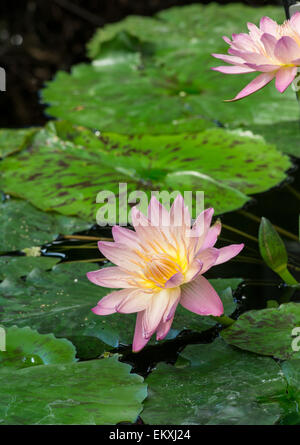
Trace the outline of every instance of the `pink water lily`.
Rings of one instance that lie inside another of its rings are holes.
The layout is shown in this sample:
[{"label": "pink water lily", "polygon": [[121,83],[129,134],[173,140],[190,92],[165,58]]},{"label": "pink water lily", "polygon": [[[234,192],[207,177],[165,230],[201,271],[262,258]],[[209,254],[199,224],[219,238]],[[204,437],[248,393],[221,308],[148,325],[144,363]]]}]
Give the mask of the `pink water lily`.
[{"label": "pink water lily", "polygon": [[217,54],[211,54],[215,57],[233,66],[219,66],[211,69],[227,74],[238,74],[256,72],[262,73],[253,80],[241,91],[237,95],[232,101],[236,101],[253,93],[267,85],[271,80],[275,78],[275,86],[280,93],[284,92],[295,78],[297,74],[297,70],[300,65],[300,12],[296,12],[291,18],[280,25],[268,17],[262,17],[259,28],[255,24],[247,23],[249,33],[232,34],[232,41],[227,37],[222,38],[231,46],[228,50],[229,55]]},{"label": "pink water lily", "polygon": [[108,267],[87,273],[87,277],[90,281],[100,286],[111,288],[122,288],[107,295],[91,310],[98,315],[108,315],[116,312],[125,313],[137,313],[136,327],[133,342],[133,351],[137,352],[143,348],[155,332],[157,340],[163,339],[170,329],[178,303],[195,314],[220,316],[223,312],[223,304],[215,290],[203,275],[212,266],[226,262],[241,251],[243,244],[231,245],[219,249],[213,248],[221,231],[221,223],[218,221],[210,227],[214,210],[210,208],[200,214],[191,228],[191,217],[182,197],[178,194],[169,212],[160,203],[156,198],[152,197],[148,209],[148,217],[144,216],[135,206],[132,210],[132,221],[135,231],[114,225],[112,230],[114,242],[98,242],[99,249],[105,257],[117,265],[117,267]]}]

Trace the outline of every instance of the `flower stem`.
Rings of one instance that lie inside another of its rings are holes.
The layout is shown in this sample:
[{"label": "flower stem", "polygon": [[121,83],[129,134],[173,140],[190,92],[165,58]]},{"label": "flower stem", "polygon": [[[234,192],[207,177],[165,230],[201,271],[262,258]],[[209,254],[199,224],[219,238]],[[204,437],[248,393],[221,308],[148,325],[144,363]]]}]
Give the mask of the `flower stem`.
[{"label": "flower stem", "polygon": [[222,226],[226,229],[243,236],[248,238],[252,240],[253,241],[258,242],[258,239],[255,237],[246,233],[246,232],[241,231],[233,227],[222,223]]},{"label": "flower stem", "polygon": [[227,327],[235,323],[235,320],[225,315],[219,316],[212,316],[212,315],[209,317],[218,323],[220,323],[222,326]]},{"label": "flower stem", "polygon": [[292,286],[299,285],[299,283],[297,281],[291,274],[288,270],[286,266],[283,270],[274,270],[282,279],[287,285]]},{"label": "flower stem", "polygon": [[63,235],[62,238],[65,239],[83,240],[94,241],[112,241],[112,238],[104,237],[85,236],[81,235]]},{"label": "flower stem", "polygon": [[[275,229],[280,233],[285,236],[293,240],[294,240],[298,241],[298,237],[292,233],[276,225],[272,224]],[[243,210],[239,210],[238,213],[254,221],[259,222],[260,222],[261,219],[255,215],[249,212]]]}]

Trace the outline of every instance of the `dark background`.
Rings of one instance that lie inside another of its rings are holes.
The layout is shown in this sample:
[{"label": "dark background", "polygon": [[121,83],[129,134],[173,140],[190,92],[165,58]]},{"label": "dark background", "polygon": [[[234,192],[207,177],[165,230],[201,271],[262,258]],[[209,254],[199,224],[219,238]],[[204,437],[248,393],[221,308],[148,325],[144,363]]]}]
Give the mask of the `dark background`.
[{"label": "dark background", "polygon": [[[0,127],[18,127],[44,124],[46,120],[42,106],[39,102],[38,92],[42,87],[45,81],[51,79],[57,70],[68,70],[72,65],[86,60],[85,51],[85,45],[98,27],[110,22],[118,21],[129,14],[152,15],[161,10],[173,6],[180,6],[195,3],[209,3],[209,1],[185,0],[33,0],[26,1],[1,0],[0,5],[0,66],[6,69],[6,92],[0,92],[1,108]],[[241,2],[251,6],[260,6],[270,4],[282,4],[280,0],[246,0]],[[224,4],[230,2],[225,0],[219,0],[218,3]]]}]

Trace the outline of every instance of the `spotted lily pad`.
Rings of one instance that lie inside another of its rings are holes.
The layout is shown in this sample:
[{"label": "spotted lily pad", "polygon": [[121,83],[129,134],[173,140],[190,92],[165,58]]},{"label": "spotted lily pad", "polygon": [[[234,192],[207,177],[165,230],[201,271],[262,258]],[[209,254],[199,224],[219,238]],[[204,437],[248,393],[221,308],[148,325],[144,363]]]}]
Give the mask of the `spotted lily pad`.
[{"label": "spotted lily pad", "polygon": [[[88,46],[89,54],[93,59],[92,64],[81,64],[73,67],[71,73],[59,72],[42,93],[44,101],[48,106],[48,112],[55,117],[67,119],[76,124],[88,126],[104,131],[110,131],[129,134],[198,132],[219,121],[232,127],[258,125],[282,125],[298,116],[299,108],[293,89],[289,89],[281,96],[272,84],[246,99],[235,103],[224,103],[224,99],[231,99],[253,78],[253,74],[234,76],[212,71],[210,67],[220,64],[210,53],[225,53],[228,47],[222,39],[223,35],[247,31],[246,21],[257,23],[264,14],[280,21],[284,20],[284,10],[278,7],[252,8],[241,5],[220,5],[212,4],[173,8],[160,12],[157,18],[137,17],[129,17],[118,23],[108,25],[97,32]],[[140,45],[127,45],[131,38]]]},{"label": "spotted lily pad", "polygon": [[3,280],[5,277],[10,276],[17,278],[28,275],[33,268],[39,268],[44,270],[51,269],[56,263],[60,261],[60,258],[40,257],[16,256],[0,256],[0,280]]},{"label": "spotted lily pad", "polygon": [[205,207],[214,206],[216,214],[239,208],[249,200],[248,194],[261,192],[277,184],[285,178],[285,172],[291,164],[288,158],[269,145],[258,139],[239,132],[220,129],[210,129],[198,134],[128,136],[113,134],[104,134],[100,137],[89,130],[76,127],[64,122],[50,124],[36,135],[30,147],[13,157],[8,158],[1,163],[2,178],[0,185],[8,193],[25,198],[38,207],[44,210],[53,210],[68,215],[75,215],[94,222],[101,205],[95,203],[98,193],[107,190],[114,193],[117,198],[121,193],[126,202],[126,193],[119,192],[119,183],[127,183],[127,199],[131,192],[138,190],[145,191],[149,198],[151,191],[162,190],[169,192],[191,190],[192,192],[205,191]]},{"label": "spotted lily pad", "polygon": [[115,424],[121,422],[135,422],[142,408],[142,402],[146,396],[146,386],[143,382],[143,378],[135,374],[130,373],[132,367],[118,361],[116,356],[106,359],[83,362],[36,366],[12,372],[8,378],[0,373],[1,398],[0,403],[0,425],[57,424],[96,424],[100,425],[109,424]]},{"label": "spotted lily pad", "polygon": [[13,369],[18,369],[45,364],[45,365],[67,363],[74,362],[76,351],[72,343],[65,339],[56,339],[53,334],[42,335],[28,327],[20,328],[13,326],[11,327],[5,328],[6,346],[6,351],[0,351],[0,374],[3,367],[9,369],[10,372]]},{"label": "spotted lily pad", "polygon": [[188,366],[182,365],[182,361],[178,363],[178,367],[160,363],[147,379],[149,395],[145,403],[145,407],[141,417],[146,424],[162,425],[198,424],[205,425],[227,424],[234,425],[263,425],[272,424],[279,420],[282,411],[279,401],[286,394],[286,383],[279,366],[270,358],[257,356],[232,348],[219,338],[211,344],[202,344],[187,346],[180,355],[189,362]]},{"label": "spotted lily pad", "polygon": [[[78,218],[70,218],[65,216],[42,212],[34,207],[29,203],[24,201],[11,199],[0,204],[0,224],[1,228],[0,235],[0,252],[6,252],[20,250],[24,248],[35,246],[39,246],[53,240],[60,234],[71,234],[75,232],[84,230],[89,228],[92,225]],[[28,187],[33,187],[33,185],[28,182]]]},{"label": "spotted lily pad", "polygon": [[300,358],[300,352],[292,349],[294,337],[293,331],[295,327],[300,326],[300,304],[296,303],[281,304],[278,308],[272,308],[260,310],[252,310],[241,315],[237,321],[230,327],[222,331],[222,336],[226,342],[239,348],[260,354],[265,355],[273,356],[280,359]]},{"label": "spotted lily pad", "polygon": [[31,128],[27,129],[0,129],[0,158],[3,158],[7,156],[20,150],[29,143],[32,137],[37,130],[38,129],[34,129]]},{"label": "spotted lily pad", "polygon": [[[86,277],[86,273],[94,268],[90,264],[76,263],[63,263],[54,267],[50,273],[36,268],[27,276],[25,281],[11,276],[7,277],[0,285],[0,323],[6,326],[16,325],[20,327],[29,326],[41,333],[49,333],[53,332],[56,336],[70,338],[75,345],[80,344],[81,350],[84,345],[82,337],[86,338],[87,344],[91,336],[99,341],[99,354],[103,351],[102,342],[111,347],[116,347],[120,344],[132,344],[136,314],[114,314],[107,316],[96,316],[91,310],[103,296],[110,292],[110,289],[99,287],[90,283]],[[215,325],[215,323],[207,317],[196,315],[180,307],[176,314],[169,338],[173,338],[184,329],[196,330],[200,332]],[[242,281],[238,279],[219,279],[211,281],[223,300],[225,311],[228,315],[234,311],[235,305],[233,301],[230,287],[235,288]]]}]

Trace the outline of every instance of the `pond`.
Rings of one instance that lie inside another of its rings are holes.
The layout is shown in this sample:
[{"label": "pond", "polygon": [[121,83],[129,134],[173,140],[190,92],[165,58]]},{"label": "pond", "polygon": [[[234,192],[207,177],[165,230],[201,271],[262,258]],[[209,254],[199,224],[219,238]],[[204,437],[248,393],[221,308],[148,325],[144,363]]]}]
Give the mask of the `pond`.
[{"label": "pond", "polygon": [[[48,119],[45,125],[0,129],[0,194],[0,424],[193,425],[245,425],[300,424],[300,245],[299,241],[300,181],[300,112],[296,94],[300,53],[300,13],[282,27],[284,8],[272,6],[256,8],[240,4],[210,5],[195,4],[163,10],[152,17],[132,16],[97,29],[87,46],[87,59],[67,71],[61,70],[42,87],[40,95]],[[160,212],[170,218],[167,226],[152,222]],[[204,196],[203,210],[194,197]],[[159,204],[152,191],[161,192]],[[177,217],[189,218],[175,225]],[[134,205],[140,202],[142,214]],[[227,66],[217,65],[222,59]]]}]

